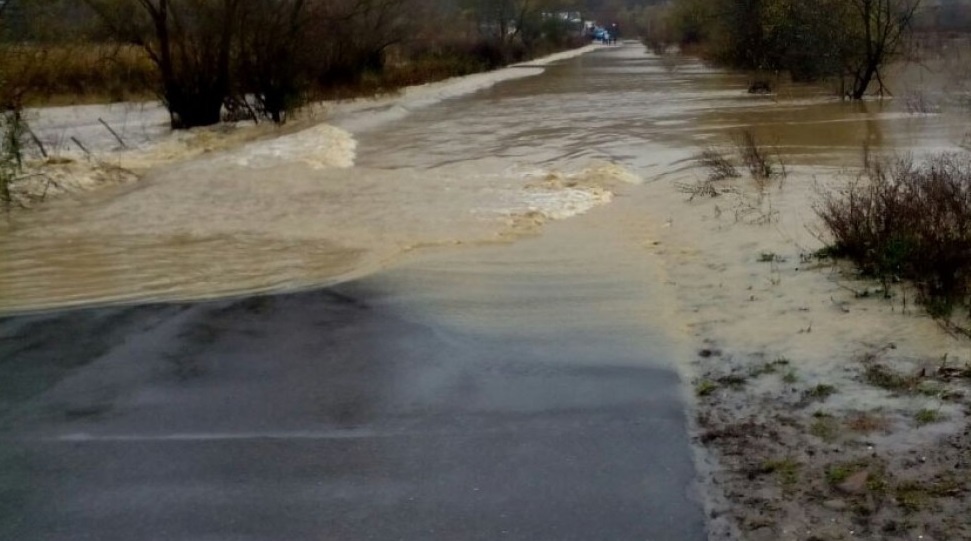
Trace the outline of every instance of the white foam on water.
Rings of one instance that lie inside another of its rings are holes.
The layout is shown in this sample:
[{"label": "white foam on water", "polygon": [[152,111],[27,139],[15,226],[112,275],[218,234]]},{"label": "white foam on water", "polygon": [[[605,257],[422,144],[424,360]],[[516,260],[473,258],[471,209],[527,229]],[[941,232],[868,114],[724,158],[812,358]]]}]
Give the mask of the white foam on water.
[{"label": "white foam on water", "polygon": [[559,220],[583,214],[596,207],[610,202],[613,197],[612,192],[604,190],[567,188],[559,190],[546,192],[527,192],[522,199],[522,207],[513,210],[513,212],[537,212],[550,219]]},{"label": "white foam on water", "polygon": [[251,142],[229,152],[227,158],[240,166],[254,168],[268,168],[278,165],[296,162],[303,163],[315,169],[331,167],[348,168],[354,165],[356,142],[348,131],[326,124],[320,124],[301,131],[267,140]]}]

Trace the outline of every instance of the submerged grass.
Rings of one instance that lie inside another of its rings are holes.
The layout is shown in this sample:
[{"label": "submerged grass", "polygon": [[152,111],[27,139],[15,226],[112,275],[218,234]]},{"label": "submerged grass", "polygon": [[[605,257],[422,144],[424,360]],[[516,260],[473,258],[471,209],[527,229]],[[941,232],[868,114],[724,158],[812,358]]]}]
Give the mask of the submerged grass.
[{"label": "submerged grass", "polygon": [[892,423],[887,417],[874,412],[858,412],[848,415],[844,422],[845,427],[853,432],[861,434],[870,434],[876,432],[885,432],[889,430]]},{"label": "submerged grass", "polygon": [[719,387],[719,385],[713,381],[709,380],[702,380],[696,384],[695,389],[696,395],[700,397],[704,397],[712,395]]},{"label": "submerged grass", "polygon": [[747,168],[754,179],[766,179],[772,176],[773,170],[771,163],[765,153],[759,145],[754,135],[751,131],[743,131],[736,135],[735,139],[735,143],[744,164]]},{"label": "submerged grass", "polygon": [[925,408],[915,412],[914,419],[918,427],[939,422],[944,420],[944,416],[939,410]]},{"label": "submerged grass", "polygon": [[912,376],[901,374],[882,364],[877,362],[867,362],[864,368],[863,378],[866,383],[886,390],[898,393],[909,393],[917,389],[919,382],[919,378]]},{"label": "submerged grass", "polygon": [[709,171],[708,181],[716,181],[734,178],[740,178],[741,176],[734,164],[723,154],[712,146],[702,151],[698,158],[699,163]]},{"label": "submerged grass", "polygon": [[837,390],[834,386],[826,384],[819,384],[807,389],[804,393],[804,395],[807,399],[817,401],[823,401],[837,392]]},{"label": "submerged grass", "polygon": [[810,434],[828,443],[832,443],[838,439],[840,434],[840,424],[833,416],[823,415],[815,418],[809,429]]},{"label": "submerged grass", "polygon": [[762,466],[763,471],[774,474],[778,480],[779,483],[784,490],[792,490],[798,484],[802,465],[801,463],[790,457],[782,459],[766,461]]}]

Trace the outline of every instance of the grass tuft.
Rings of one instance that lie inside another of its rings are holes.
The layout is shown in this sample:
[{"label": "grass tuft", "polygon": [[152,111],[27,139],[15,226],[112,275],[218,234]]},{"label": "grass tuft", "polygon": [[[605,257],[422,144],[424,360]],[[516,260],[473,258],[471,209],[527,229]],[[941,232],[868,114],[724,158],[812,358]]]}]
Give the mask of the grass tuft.
[{"label": "grass tuft", "polygon": [[736,374],[731,374],[729,375],[720,377],[716,380],[720,385],[737,389],[745,385],[747,378],[744,376]]},{"label": "grass tuft", "polygon": [[762,466],[763,472],[775,474],[781,487],[786,490],[790,490],[796,486],[799,481],[799,474],[802,464],[790,457],[778,460],[766,461]]},{"label": "grass tuft", "polygon": [[869,384],[889,391],[901,393],[908,393],[917,388],[919,382],[918,378],[901,374],[880,363],[871,362],[866,364],[863,376],[865,382]]},{"label": "grass tuft", "polygon": [[838,422],[830,416],[820,416],[815,419],[809,429],[810,434],[822,440],[827,443],[832,443],[838,439],[840,432],[840,427]]},{"label": "grass tuft", "polygon": [[804,396],[807,400],[816,401],[824,401],[838,391],[834,386],[826,384],[818,384],[804,391]]},{"label": "grass tuft", "polygon": [[858,412],[850,415],[845,419],[844,424],[850,431],[862,434],[869,434],[875,432],[885,432],[890,430],[891,422],[887,417],[868,412]]},{"label": "grass tuft", "polygon": [[696,395],[700,397],[704,397],[712,395],[719,387],[719,386],[715,381],[707,380],[702,380],[696,384],[695,389]]},{"label": "grass tuft", "polygon": [[938,410],[925,408],[915,412],[914,419],[918,427],[939,422],[944,421],[944,415]]},{"label": "grass tuft", "polygon": [[763,147],[751,131],[746,130],[734,135],[734,142],[743,163],[746,167],[759,189],[763,192],[768,186],[770,180],[777,176],[777,171],[768,150]]},{"label": "grass tuft", "polygon": [[719,151],[711,147],[702,151],[697,159],[700,164],[709,171],[708,181],[718,181],[733,178],[740,178],[741,176],[734,164]]}]

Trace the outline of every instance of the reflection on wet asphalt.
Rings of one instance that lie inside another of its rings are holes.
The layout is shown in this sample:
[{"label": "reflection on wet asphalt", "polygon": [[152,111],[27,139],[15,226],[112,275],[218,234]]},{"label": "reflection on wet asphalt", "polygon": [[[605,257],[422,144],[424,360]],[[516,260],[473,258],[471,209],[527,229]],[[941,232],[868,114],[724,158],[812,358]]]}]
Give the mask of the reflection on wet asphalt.
[{"label": "reflection on wet asphalt", "polygon": [[325,290],[197,304],[152,305],[42,314],[0,320],[0,390],[7,399],[0,401],[0,539],[199,540],[362,539],[704,540],[701,506],[691,494],[695,476],[676,361],[683,353],[664,325],[670,307],[657,268],[638,247],[642,237],[623,230],[626,219],[641,212],[626,198],[605,214],[557,222],[546,233],[511,244],[427,252],[394,269]]},{"label": "reflection on wet asphalt", "polygon": [[[537,336],[505,330],[501,306],[482,311],[473,303],[438,311],[408,276],[379,276],[332,290],[195,305],[101,310],[2,321],[4,343],[35,344],[13,355],[36,366],[15,366],[8,371],[28,371],[44,363],[53,374],[2,416],[0,468],[0,539],[181,539],[499,539],[703,539],[700,509],[688,496],[693,477],[676,374],[635,339],[617,333],[592,344],[590,334],[546,331]],[[125,334],[106,347],[71,332],[85,321],[109,321]],[[549,287],[541,295],[516,300],[533,306],[535,315],[559,306]],[[472,311],[471,320],[457,321],[447,314]],[[394,294],[400,283],[411,284],[403,299]],[[72,359],[70,368],[57,364],[64,358]]]}]

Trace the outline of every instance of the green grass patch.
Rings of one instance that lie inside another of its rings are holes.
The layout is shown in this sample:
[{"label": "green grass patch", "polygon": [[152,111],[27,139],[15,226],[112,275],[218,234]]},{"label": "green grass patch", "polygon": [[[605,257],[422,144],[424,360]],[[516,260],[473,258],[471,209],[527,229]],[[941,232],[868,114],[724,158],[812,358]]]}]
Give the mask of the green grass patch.
[{"label": "green grass patch", "polygon": [[775,475],[780,485],[787,490],[794,488],[799,481],[799,473],[803,465],[791,457],[783,459],[764,462],[762,466],[764,471]]},{"label": "green grass patch", "polygon": [[718,378],[717,381],[720,385],[736,389],[741,387],[745,385],[747,378],[741,375],[735,374],[724,376]]},{"label": "green grass patch", "polygon": [[760,364],[755,366],[750,369],[749,374],[752,377],[759,377],[766,375],[778,373],[781,368],[789,364],[789,360],[785,358],[779,358],[773,361]]},{"label": "green grass patch", "polygon": [[918,411],[914,414],[914,419],[919,427],[943,421],[945,416],[938,410],[925,408]]},{"label": "green grass patch", "polygon": [[830,416],[818,416],[809,427],[810,434],[822,440],[827,443],[831,443],[837,440],[840,434],[840,424],[837,420]]},{"label": "green grass patch", "polygon": [[695,387],[695,391],[696,395],[700,397],[704,397],[712,395],[719,387],[717,383],[713,381],[705,379],[698,382]]},{"label": "green grass patch", "polygon": [[917,512],[926,507],[930,497],[928,491],[921,485],[915,482],[906,482],[896,486],[893,492],[897,505],[906,512],[911,513]]},{"label": "green grass patch", "polygon": [[871,385],[890,391],[902,393],[908,393],[913,391],[917,388],[918,381],[916,377],[901,374],[880,363],[867,363],[865,367],[863,377],[865,382]]},{"label": "green grass patch", "polygon": [[826,384],[818,384],[804,391],[804,398],[814,401],[824,401],[838,391],[834,386]]}]

